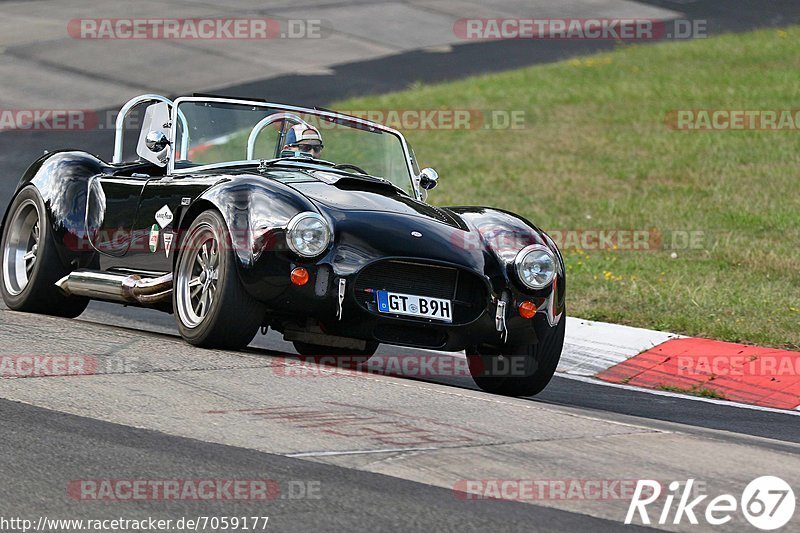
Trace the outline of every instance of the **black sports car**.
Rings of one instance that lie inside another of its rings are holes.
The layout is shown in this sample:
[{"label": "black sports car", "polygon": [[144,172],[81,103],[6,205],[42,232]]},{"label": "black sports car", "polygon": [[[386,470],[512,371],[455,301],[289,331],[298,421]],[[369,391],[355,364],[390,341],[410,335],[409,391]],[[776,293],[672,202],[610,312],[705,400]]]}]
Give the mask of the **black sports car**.
[{"label": "black sports car", "polygon": [[[468,353],[472,375],[482,389],[512,396],[539,393],[552,377],[561,354],[565,328],[565,271],[558,248],[545,233],[519,215],[485,207],[436,207],[424,202],[427,193],[439,180],[433,169],[420,170],[412,150],[399,132],[379,124],[334,112],[221,97],[183,97],[174,101],[152,94],[129,100],[118,116],[113,162],[109,163],[81,150],[47,152],[26,171],[2,223],[2,297],[11,309],[69,317],[80,315],[91,298],[174,312],[181,335],[194,346],[236,348],[246,346],[261,327],[272,327],[294,343],[300,354],[373,354],[380,343]],[[139,104],[147,104],[133,162],[123,162],[125,117]]]}]

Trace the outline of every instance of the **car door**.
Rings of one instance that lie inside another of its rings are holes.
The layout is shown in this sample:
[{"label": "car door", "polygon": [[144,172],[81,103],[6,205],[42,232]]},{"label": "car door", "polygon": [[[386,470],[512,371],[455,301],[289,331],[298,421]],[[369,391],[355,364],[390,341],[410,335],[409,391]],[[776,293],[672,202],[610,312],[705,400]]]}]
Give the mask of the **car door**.
[{"label": "car door", "polygon": [[[93,246],[101,253],[100,262],[103,268],[127,268],[151,270],[167,270],[168,261],[158,261],[156,257],[148,257],[157,250],[169,249],[172,241],[170,236],[166,236],[161,232],[171,228],[176,207],[170,199],[167,187],[159,185],[172,180],[138,173],[123,166],[113,174],[95,177],[90,184],[89,199],[87,206],[87,228]],[[137,145],[138,162],[129,163],[134,169],[138,166],[165,167],[165,162],[170,152],[168,145],[153,151],[148,134],[157,134],[166,138],[169,131],[169,109],[167,103],[158,103],[147,107]]]},{"label": "car door", "polygon": [[126,254],[131,246],[133,225],[136,219],[138,205],[140,196],[147,182],[146,178],[128,177],[109,175],[100,175],[93,178],[89,184],[86,218],[87,234],[94,248],[103,254],[115,257],[120,257]]},{"label": "car door", "polygon": [[131,245],[124,259],[124,267],[134,270],[158,272],[167,272],[172,271],[180,237],[179,226],[184,215],[194,201],[220,179],[216,174],[195,176],[175,175],[160,177],[154,177],[147,180],[139,197],[137,213],[132,232]]},{"label": "car door", "polygon": [[149,179],[141,192],[131,242],[131,246],[125,260],[126,267],[134,269],[161,272],[171,271],[178,238],[177,228],[182,210],[188,206],[196,192],[189,181],[165,177]]}]

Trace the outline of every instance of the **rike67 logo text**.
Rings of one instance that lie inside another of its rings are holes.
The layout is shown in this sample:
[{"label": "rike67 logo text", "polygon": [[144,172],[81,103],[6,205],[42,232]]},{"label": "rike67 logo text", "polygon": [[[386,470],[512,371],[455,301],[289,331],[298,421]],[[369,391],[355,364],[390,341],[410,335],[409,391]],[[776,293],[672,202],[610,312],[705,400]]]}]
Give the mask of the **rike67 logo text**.
[{"label": "rike67 logo text", "polygon": [[[652,520],[661,526],[670,523],[677,525],[687,520],[692,525],[699,525],[698,515],[707,525],[718,526],[730,522],[739,511],[752,526],[762,530],[773,530],[783,527],[791,520],[795,510],[796,502],[794,493],[789,484],[782,479],[774,476],[762,476],[752,481],[746,486],[739,499],[730,494],[723,494],[715,497],[706,503],[704,512],[701,505],[709,495],[701,495],[689,500],[694,496],[693,491],[694,479],[688,479],[681,490],[681,483],[677,481],[670,482],[660,512]],[[642,524],[651,525],[651,517],[649,511],[656,510],[661,504],[662,488],[660,482],[653,480],[638,480],[633,497],[625,518],[625,524],[632,524],[637,513]],[[677,503],[673,512],[673,505],[677,499]]]}]

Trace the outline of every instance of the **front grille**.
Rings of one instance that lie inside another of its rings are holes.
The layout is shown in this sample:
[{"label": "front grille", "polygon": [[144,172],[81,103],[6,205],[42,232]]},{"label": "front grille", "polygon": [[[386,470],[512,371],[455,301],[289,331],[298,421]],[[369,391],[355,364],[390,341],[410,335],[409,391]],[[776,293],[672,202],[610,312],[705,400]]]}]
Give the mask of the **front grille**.
[{"label": "front grille", "polygon": [[459,272],[455,268],[401,261],[390,260],[377,262],[365,268],[359,275],[355,284],[355,291],[362,292],[369,289],[424,296],[451,300],[455,298]]},{"label": "front grille", "polygon": [[[476,319],[486,307],[486,287],[481,278],[473,273],[453,267],[402,260],[385,260],[370,264],[359,273],[355,281],[354,290],[358,303],[367,310],[377,313],[377,306],[375,302],[375,291],[382,290],[397,293],[431,297],[453,301],[453,324],[463,324]],[[402,317],[406,319],[432,322],[427,318]]]}]

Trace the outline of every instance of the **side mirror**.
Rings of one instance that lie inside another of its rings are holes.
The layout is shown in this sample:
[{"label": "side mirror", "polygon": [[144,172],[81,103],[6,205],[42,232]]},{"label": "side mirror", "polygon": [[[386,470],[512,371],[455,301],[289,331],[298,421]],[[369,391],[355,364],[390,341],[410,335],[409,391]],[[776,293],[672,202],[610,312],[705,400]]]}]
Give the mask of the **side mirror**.
[{"label": "side mirror", "polygon": [[158,130],[150,131],[146,134],[145,142],[146,147],[152,152],[159,153],[165,150],[169,145],[168,137],[165,132]]},{"label": "side mirror", "polygon": [[[166,166],[171,155],[169,135],[172,131],[170,121],[170,106],[165,102],[160,102],[147,107],[141,127],[136,152],[139,157],[160,167]],[[186,151],[186,145],[181,148]]]},{"label": "side mirror", "polygon": [[438,184],[439,177],[437,172],[431,168],[426,168],[421,171],[419,177],[419,184],[422,189],[426,190],[430,190],[436,187]]}]

